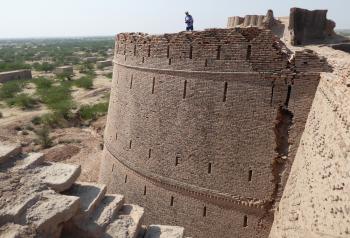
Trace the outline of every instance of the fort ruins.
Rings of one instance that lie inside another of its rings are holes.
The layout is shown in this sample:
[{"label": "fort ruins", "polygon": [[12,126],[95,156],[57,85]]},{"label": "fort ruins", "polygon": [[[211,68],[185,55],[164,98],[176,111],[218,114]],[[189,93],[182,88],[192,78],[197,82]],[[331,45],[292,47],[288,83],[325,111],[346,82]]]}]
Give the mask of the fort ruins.
[{"label": "fort ruins", "polygon": [[[228,28],[158,35],[150,35],[142,33],[119,33],[116,38],[113,66],[113,78],[100,169],[99,183],[85,183],[76,181],[81,171],[79,166],[44,161],[43,155],[39,153],[30,154],[22,153],[21,146],[0,142],[0,237],[50,237],[191,238],[279,238],[350,237],[349,193],[350,189],[350,107],[350,55],[332,48],[346,49],[349,45],[334,33],[335,23],[326,18],[327,11],[292,8],[289,17],[275,17],[270,9],[266,15],[249,15],[245,17],[229,17]],[[320,41],[325,45],[312,45]],[[337,47],[329,43],[340,43]],[[96,62],[96,58],[87,61]]]}]

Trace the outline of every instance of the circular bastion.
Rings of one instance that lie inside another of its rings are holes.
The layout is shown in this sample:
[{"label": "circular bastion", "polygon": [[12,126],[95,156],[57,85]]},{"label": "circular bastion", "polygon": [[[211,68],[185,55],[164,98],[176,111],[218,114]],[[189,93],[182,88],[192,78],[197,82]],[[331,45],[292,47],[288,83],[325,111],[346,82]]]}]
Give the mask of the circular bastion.
[{"label": "circular bastion", "polygon": [[254,28],[238,29],[209,29],[201,32],[152,35],[137,33],[123,33],[116,36],[113,80],[105,136],[104,156],[101,163],[100,182],[107,184],[109,192],[125,194],[126,200],[146,207],[145,224],[149,221],[184,226],[188,236],[196,237],[228,237],[267,237],[272,223],[272,210],[281,193],[284,180],[283,174],[294,157],[318,83],[318,73],[296,73],[280,43],[269,30]]}]

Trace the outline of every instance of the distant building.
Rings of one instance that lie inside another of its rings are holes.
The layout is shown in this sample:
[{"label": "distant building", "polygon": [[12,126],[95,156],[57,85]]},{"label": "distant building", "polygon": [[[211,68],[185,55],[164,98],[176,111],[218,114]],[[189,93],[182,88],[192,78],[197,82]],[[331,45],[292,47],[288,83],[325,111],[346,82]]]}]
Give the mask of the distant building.
[{"label": "distant building", "polygon": [[24,70],[18,70],[14,71],[2,72],[0,74],[0,83],[9,82],[7,81],[16,80],[32,79],[32,77],[31,70],[26,69]]},{"label": "distant building", "polygon": [[102,68],[112,66],[113,62],[112,64],[112,60],[106,60],[102,61],[97,61],[96,65],[98,69],[99,68]]},{"label": "distant building", "polygon": [[86,57],[84,60],[85,62],[90,63],[96,63],[97,59],[97,57]]},{"label": "distant building", "polygon": [[60,66],[62,67],[57,67],[55,70],[55,74],[58,75],[73,75],[73,66]]}]

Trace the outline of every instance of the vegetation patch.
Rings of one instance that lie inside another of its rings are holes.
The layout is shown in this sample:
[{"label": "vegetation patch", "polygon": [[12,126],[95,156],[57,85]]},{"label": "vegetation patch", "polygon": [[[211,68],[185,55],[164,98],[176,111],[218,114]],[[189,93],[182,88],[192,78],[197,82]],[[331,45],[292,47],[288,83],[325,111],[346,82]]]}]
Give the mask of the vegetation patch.
[{"label": "vegetation patch", "polygon": [[104,103],[100,103],[93,105],[83,105],[78,112],[79,115],[81,119],[86,120],[94,120],[98,118],[99,117],[106,115],[106,114],[108,110],[108,102],[102,102]]},{"label": "vegetation patch", "polygon": [[31,66],[22,62],[3,62],[5,63],[0,63],[0,72],[12,71],[16,70],[27,69],[31,69]]},{"label": "vegetation patch", "polygon": [[88,89],[92,89],[93,85],[93,77],[89,75],[88,76],[84,76],[74,81],[75,86],[79,87],[80,88]]},{"label": "vegetation patch", "polygon": [[53,81],[47,78],[42,77],[36,78],[31,81],[36,85],[37,89],[41,90],[43,89],[47,89],[51,87],[53,83]]},{"label": "vegetation patch", "polygon": [[59,114],[64,118],[68,118],[75,104],[74,103],[72,99],[70,87],[71,87],[71,83],[61,82],[60,85],[55,86],[51,86],[48,88],[40,88],[37,90],[37,94],[38,94],[42,102],[48,106],[48,108],[53,109],[54,113]]},{"label": "vegetation patch", "polygon": [[10,81],[3,84],[0,89],[0,100],[11,98],[13,98],[15,95],[23,90],[23,88],[28,81],[24,80],[13,80],[15,81]]},{"label": "vegetation patch", "polygon": [[12,98],[8,98],[6,101],[6,103],[10,106],[15,106],[19,107],[23,109],[33,109],[38,103],[37,99],[34,98],[27,94],[23,93],[21,93]]},{"label": "vegetation patch", "polygon": [[35,133],[37,136],[37,143],[41,145],[44,148],[48,148],[52,146],[53,142],[50,136],[50,129],[47,127],[45,126],[35,131]]}]

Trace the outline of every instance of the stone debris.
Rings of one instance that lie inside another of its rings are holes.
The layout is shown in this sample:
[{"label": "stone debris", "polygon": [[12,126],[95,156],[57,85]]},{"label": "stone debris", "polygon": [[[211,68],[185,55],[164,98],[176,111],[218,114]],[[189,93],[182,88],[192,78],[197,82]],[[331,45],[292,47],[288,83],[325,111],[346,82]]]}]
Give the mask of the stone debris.
[{"label": "stone debris", "polygon": [[142,207],[135,205],[127,204],[123,206],[123,207],[119,212],[116,219],[107,227],[106,235],[104,236],[105,238],[109,237],[118,238],[136,238],[139,231],[141,227],[141,224],[144,213],[144,209]]},{"label": "stone debris", "polygon": [[[0,143],[0,238],[17,238],[40,237],[44,238],[75,237],[91,237],[140,238],[144,237],[141,228],[144,209],[136,205],[124,204],[124,196],[115,194],[106,194],[106,186],[99,184],[76,182],[80,172],[79,166],[56,163],[46,163],[42,153],[22,154],[20,146]],[[184,237],[180,231],[178,237]]]},{"label": "stone debris", "polygon": [[41,168],[41,172],[42,171],[39,176],[40,176],[44,183],[46,183],[49,187],[57,192],[61,192],[66,190],[71,187],[75,180],[79,177],[81,170],[80,166],[64,164],[60,163],[47,163],[47,165],[42,167]]},{"label": "stone debris", "polygon": [[147,232],[145,238],[179,238],[183,237],[184,232],[184,228],[182,227],[170,226],[169,226],[150,225]]}]

